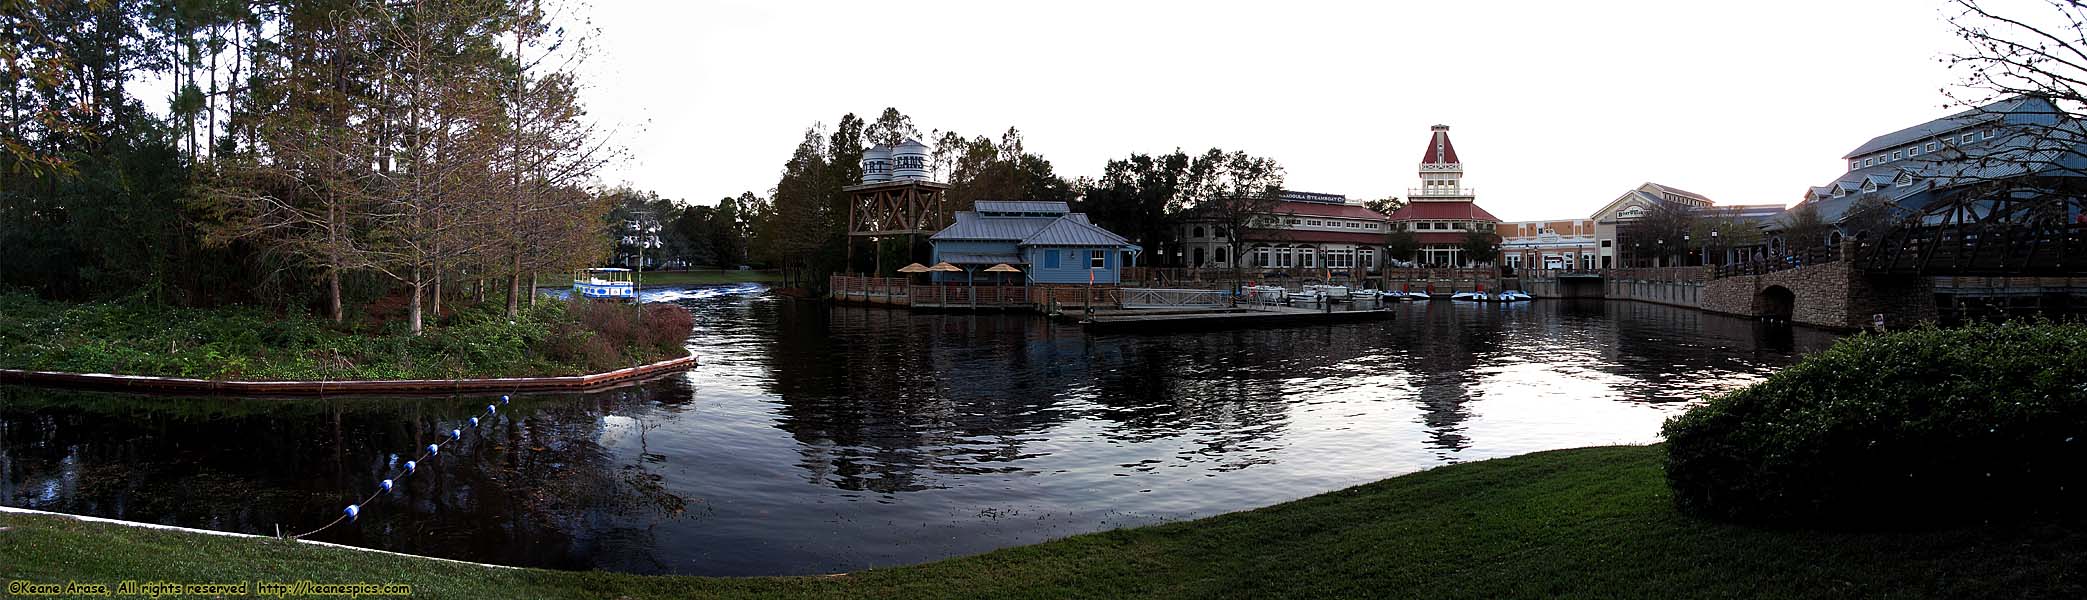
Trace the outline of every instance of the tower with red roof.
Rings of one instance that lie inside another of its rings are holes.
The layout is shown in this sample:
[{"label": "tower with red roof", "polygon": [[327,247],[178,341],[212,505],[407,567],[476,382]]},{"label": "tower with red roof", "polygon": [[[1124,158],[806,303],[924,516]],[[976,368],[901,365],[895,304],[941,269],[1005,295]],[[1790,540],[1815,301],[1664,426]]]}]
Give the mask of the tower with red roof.
[{"label": "tower with red roof", "polygon": [[1413,232],[1420,246],[1415,259],[1422,265],[1461,266],[1497,260],[1495,256],[1467,257],[1461,248],[1471,232],[1491,233],[1500,220],[1475,204],[1475,192],[1461,185],[1464,170],[1449,136],[1449,125],[1435,125],[1419,166],[1421,187],[1408,190],[1407,204],[1389,216],[1392,229]]}]

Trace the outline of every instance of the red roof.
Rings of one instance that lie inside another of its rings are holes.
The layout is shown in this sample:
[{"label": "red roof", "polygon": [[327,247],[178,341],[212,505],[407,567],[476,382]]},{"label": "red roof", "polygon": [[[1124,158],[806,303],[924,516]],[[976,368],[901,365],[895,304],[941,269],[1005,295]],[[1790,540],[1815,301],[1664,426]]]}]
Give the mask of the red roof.
[{"label": "red roof", "polygon": [[1389,218],[1394,221],[1435,220],[1473,220],[1495,222],[1501,221],[1471,201],[1454,201],[1452,202],[1412,202],[1394,212]]},{"label": "red roof", "polygon": [[1422,164],[1461,164],[1449,139],[1446,126],[1436,126],[1430,141],[1423,157]]},{"label": "red roof", "polygon": [[1363,206],[1343,204],[1286,201],[1281,203],[1272,210],[1273,213],[1383,221],[1388,219],[1387,216]]}]

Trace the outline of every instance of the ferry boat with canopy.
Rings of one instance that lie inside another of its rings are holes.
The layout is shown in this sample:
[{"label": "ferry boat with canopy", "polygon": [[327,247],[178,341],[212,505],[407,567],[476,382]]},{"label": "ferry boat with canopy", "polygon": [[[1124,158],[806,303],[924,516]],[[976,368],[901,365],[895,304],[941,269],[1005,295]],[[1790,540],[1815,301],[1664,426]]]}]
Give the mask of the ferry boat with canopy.
[{"label": "ferry boat with canopy", "polygon": [[573,293],[579,296],[592,299],[635,300],[635,289],[630,268],[587,268],[575,272],[573,283]]}]

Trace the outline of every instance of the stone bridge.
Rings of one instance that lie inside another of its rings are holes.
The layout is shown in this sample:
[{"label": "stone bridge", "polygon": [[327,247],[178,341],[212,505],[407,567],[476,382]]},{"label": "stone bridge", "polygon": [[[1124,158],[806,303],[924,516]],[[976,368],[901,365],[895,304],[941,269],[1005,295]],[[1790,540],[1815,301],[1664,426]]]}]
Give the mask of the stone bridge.
[{"label": "stone bridge", "polygon": [[1775,319],[1821,327],[1852,329],[1873,326],[1874,315],[1883,314],[1886,326],[1893,327],[1937,319],[1935,290],[1929,278],[1903,275],[1873,274],[1856,268],[1849,261],[1825,263],[1759,274],[1722,277],[1704,282],[1699,305],[1703,310],[1734,315]]}]

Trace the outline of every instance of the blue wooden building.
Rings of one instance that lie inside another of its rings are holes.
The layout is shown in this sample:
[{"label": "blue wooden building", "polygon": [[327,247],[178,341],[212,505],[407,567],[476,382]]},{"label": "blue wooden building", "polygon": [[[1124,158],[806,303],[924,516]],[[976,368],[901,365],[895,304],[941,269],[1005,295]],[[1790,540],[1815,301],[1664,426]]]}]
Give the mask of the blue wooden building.
[{"label": "blue wooden building", "polygon": [[[996,264],[1005,263],[1021,268],[1028,284],[1085,284],[1091,281],[1100,284],[1118,284],[1122,268],[1143,250],[1123,237],[1092,224],[1083,213],[1073,213],[1065,202],[1027,201],[977,201],[973,210],[956,212],[953,224],[930,237],[934,261],[951,263],[975,273]],[[937,282],[965,282],[966,273],[933,273]],[[979,285],[1000,281],[993,274],[974,274]]]}]

